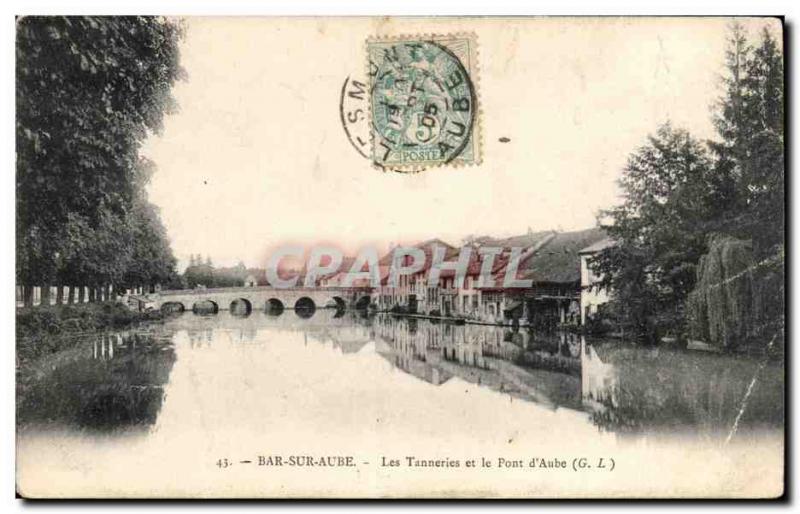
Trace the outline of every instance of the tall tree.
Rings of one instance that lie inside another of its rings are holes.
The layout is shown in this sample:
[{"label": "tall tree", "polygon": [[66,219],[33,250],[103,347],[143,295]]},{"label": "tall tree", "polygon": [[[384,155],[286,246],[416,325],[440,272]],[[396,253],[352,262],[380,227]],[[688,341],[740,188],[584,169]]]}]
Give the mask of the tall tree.
[{"label": "tall tree", "polygon": [[[137,168],[139,148],[149,132],[159,132],[164,114],[176,106],[170,94],[173,83],[184,75],[178,63],[181,27],[170,19],[151,17],[26,17],[17,19],[16,71],[17,229],[17,280],[23,285],[51,284],[55,281],[83,285],[88,280],[109,284],[119,279],[131,256],[131,232],[123,230],[141,183]],[[93,236],[91,243],[70,238]]]},{"label": "tall tree", "polygon": [[705,225],[713,211],[715,191],[711,184],[711,163],[705,147],[684,130],[673,128],[668,122],[650,136],[646,144],[630,155],[620,181],[623,192],[623,204],[600,213],[603,226],[617,244],[599,255],[595,267],[605,281],[603,285],[613,290],[616,309],[626,323],[641,335],[648,334],[657,317],[664,323],[680,330],[683,304],[695,281],[695,266],[706,249]]},{"label": "tall tree", "polygon": [[[695,334],[732,348],[745,336],[760,337],[769,329],[782,326],[783,300],[784,161],[783,58],[779,43],[765,28],[756,47],[750,44],[743,26],[734,23],[729,30],[722,95],[715,106],[713,119],[719,139],[707,143],[711,153],[685,132],[663,125],[644,147],[631,155],[620,183],[624,191],[623,204],[600,214],[609,221],[606,228],[617,244],[601,253],[595,265],[615,294],[613,305],[622,318],[642,333],[647,332],[648,321],[660,317],[682,333],[687,316],[684,310],[691,291],[690,316]],[[742,323],[742,314],[755,323]]]},{"label": "tall tree", "polygon": [[698,271],[698,285],[690,297],[690,322],[695,336],[727,348],[735,347],[749,339],[762,342],[773,339],[783,331],[785,307],[784,300],[784,260],[785,192],[783,55],[779,44],[768,29],[764,28],[756,45],[750,44],[741,26],[733,25],[730,30],[726,62],[725,91],[716,107],[715,122],[719,139],[710,143],[715,155],[718,174],[730,183],[735,195],[733,207],[719,217],[718,234]]},{"label": "tall tree", "polygon": [[776,41],[766,28],[762,31],[760,43],[754,50],[748,65],[746,82],[748,99],[748,119],[752,121],[748,139],[743,142],[745,147],[741,190],[745,192],[747,211],[750,217],[749,234],[758,256],[774,255],[783,246],[785,217],[784,198],[785,163],[784,158],[784,118],[783,57]]},{"label": "tall tree", "polygon": [[732,200],[720,214],[719,231],[753,241],[755,255],[761,257],[774,254],[783,241],[784,221],[784,121],[783,56],[777,42],[768,29],[763,28],[757,47],[750,44],[742,26],[737,23],[730,27],[723,80],[724,92],[715,107],[714,120],[719,140],[709,142],[716,159],[716,169],[719,180],[727,182],[734,193]]}]

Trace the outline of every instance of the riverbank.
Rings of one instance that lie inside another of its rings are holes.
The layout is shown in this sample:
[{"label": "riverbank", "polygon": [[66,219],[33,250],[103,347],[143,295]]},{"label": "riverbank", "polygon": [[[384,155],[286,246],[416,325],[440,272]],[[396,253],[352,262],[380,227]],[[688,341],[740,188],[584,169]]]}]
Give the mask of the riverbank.
[{"label": "riverbank", "polygon": [[23,362],[70,347],[80,341],[83,334],[97,330],[126,328],[141,322],[161,321],[165,316],[161,311],[138,312],[128,309],[125,305],[115,302],[101,302],[18,309],[16,313],[16,344],[18,365]]}]

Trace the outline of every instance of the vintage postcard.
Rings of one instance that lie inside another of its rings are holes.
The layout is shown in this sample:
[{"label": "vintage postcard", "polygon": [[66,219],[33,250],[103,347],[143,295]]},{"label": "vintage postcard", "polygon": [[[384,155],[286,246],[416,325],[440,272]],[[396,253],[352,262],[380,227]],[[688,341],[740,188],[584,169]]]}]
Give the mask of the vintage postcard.
[{"label": "vintage postcard", "polygon": [[785,123],[783,19],[770,17],[171,17],[20,16],[16,18],[16,492],[22,498],[596,498],[779,498],[785,493]]}]

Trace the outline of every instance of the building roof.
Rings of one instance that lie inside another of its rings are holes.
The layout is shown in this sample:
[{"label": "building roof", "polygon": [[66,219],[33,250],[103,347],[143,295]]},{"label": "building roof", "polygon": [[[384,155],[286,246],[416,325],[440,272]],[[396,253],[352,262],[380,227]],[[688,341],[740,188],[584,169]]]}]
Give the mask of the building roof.
[{"label": "building roof", "polygon": [[[433,238],[413,245],[413,247],[423,250],[425,257],[425,264],[420,272],[426,272],[430,267],[432,262],[433,250],[436,246],[445,248],[445,261],[456,258],[457,259],[460,249],[453,246],[437,238]],[[395,248],[392,248],[389,252],[380,259],[379,264],[382,266],[391,266]]]},{"label": "building roof", "polygon": [[[521,259],[518,272],[518,279],[531,279],[535,283],[572,283],[580,281],[580,254],[590,250],[595,251],[614,244],[600,227],[585,230],[566,232],[546,231],[534,232],[505,238],[481,237],[472,242],[473,250],[468,268],[467,275],[478,275],[482,264],[482,258],[478,252],[480,247],[495,247],[502,248],[503,252],[495,256],[492,271],[496,284],[501,284],[510,258],[512,248],[522,248]],[[425,266],[418,273],[428,272],[432,262],[433,248],[438,245],[445,248],[445,261],[457,260],[460,250],[438,239],[431,239],[414,245],[423,250],[426,258]],[[391,263],[393,249],[380,260],[383,282],[385,282],[384,271]],[[445,278],[454,276],[454,270],[446,269],[441,272],[440,277]]]},{"label": "building roof", "polygon": [[520,263],[518,275],[519,279],[531,279],[535,283],[571,283],[580,281],[580,260],[579,255],[582,250],[607,238],[606,234],[602,229],[593,228],[586,230],[556,233],[549,241],[526,258]]},{"label": "building roof", "polygon": [[474,240],[479,246],[490,247],[512,248],[514,247],[527,248],[535,245],[548,236],[554,233],[554,231],[549,230],[547,231],[529,232],[525,234],[502,238],[498,238],[487,236],[480,237]]},{"label": "building roof", "polygon": [[475,239],[474,243],[475,248],[468,271],[467,275],[479,275],[482,264],[483,258],[478,252],[478,247],[494,247],[504,249],[501,253],[495,256],[491,273],[495,278],[495,282],[499,277],[502,282],[502,274],[509,262],[512,248],[521,248],[523,259],[526,254],[547,243],[548,239],[554,236],[557,233],[553,231],[540,231],[538,232],[529,232],[525,234],[503,238],[495,238],[486,236]]},{"label": "building roof", "polygon": [[591,254],[599,252],[605,249],[614,245],[614,241],[610,238],[607,237],[591,245],[580,250],[578,254]]}]

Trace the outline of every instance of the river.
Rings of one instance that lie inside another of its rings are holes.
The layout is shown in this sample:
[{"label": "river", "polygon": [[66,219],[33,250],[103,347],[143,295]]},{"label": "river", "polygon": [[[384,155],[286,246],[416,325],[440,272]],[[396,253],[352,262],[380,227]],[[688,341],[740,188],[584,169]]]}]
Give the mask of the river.
[{"label": "river", "polygon": [[[27,496],[245,496],[473,496],[637,496],[779,494],[782,482],[784,365],[780,357],[713,354],[669,348],[643,348],[622,341],[589,339],[574,333],[539,333],[492,326],[464,325],[320,309],[311,315],[287,311],[277,316],[257,311],[246,317],[224,312],[215,315],[179,314],[162,323],[87,335],[80,344],[33,362],[17,395],[18,489]],[[353,465],[337,468],[268,465],[294,455],[350,457]],[[413,460],[458,462],[460,466],[443,470],[416,467]],[[531,470],[532,458],[556,467]]]}]

